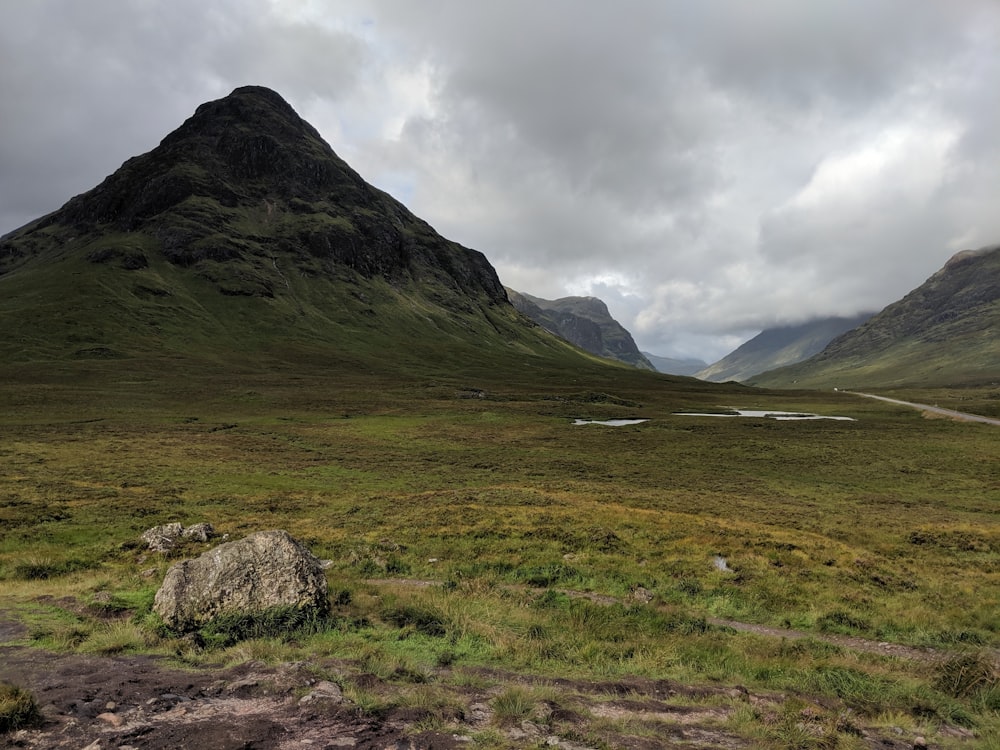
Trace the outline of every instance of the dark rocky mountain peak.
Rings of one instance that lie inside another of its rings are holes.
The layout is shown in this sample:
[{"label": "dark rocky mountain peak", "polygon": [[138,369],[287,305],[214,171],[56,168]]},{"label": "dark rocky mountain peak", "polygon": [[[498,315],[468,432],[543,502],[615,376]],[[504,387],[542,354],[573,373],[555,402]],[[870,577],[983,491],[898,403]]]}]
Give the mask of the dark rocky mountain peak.
[{"label": "dark rocky mountain peak", "polygon": [[[506,303],[506,293],[484,255],[444,239],[393,198],[366,183],[279,94],[264,87],[247,86],[198,107],[194,114],[150,152],[130,159],[93,190],[75,197],[57,211],[3,238],[0,274],[10,270],[44,244],[85,240],[112,235],[128,236],[130,241],[91,254],[98,263],[114,260],[145,268],[151,245],[175,266],[193,267],[227,294],[272,297],[277,286],[287,285],[282,273],[292,270],[310,276],[355,272],[366,278],[382,277],[396,284],[413,282],[438,287],[438,295],[482,296],[490,303]],[[30,234],[44,231],[45,243],[34,242]],[[133,247],[122,261],[123,246]]]}]

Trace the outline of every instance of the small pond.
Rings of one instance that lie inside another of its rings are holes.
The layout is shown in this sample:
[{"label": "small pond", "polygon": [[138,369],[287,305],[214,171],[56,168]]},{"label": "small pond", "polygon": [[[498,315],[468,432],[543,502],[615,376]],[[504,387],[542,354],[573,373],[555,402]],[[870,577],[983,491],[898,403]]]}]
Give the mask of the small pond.
[{"label": "small pond", "polygon": [[828,416],[809,413],[765,410],[734,409],[726,412],[710,413],[676,412],[675,416],[724,417],[728,418],[737,417],[767,418],[786,421],[801,420],[823,420],[856,421],[852,418],[843,416]]},{"label": "small pond", "polygon": [[595,424],[616,427],[638,424],[649,421],[647,418],[621,419],[597,420],[587,420],[577,418],[572,425],[578,425]]}]

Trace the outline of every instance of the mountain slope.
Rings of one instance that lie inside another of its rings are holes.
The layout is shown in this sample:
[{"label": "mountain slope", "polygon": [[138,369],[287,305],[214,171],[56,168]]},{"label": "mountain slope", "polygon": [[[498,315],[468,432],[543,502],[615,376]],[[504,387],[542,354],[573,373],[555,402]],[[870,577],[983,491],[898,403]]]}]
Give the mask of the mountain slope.
[{"label": "mountain slope", "polygon": [[696,373],[695,377],[713,382],[738,381],[743,382],[760,373],[804,360],[818,353],[835,337],[860,325],[871,317],[873,313],[865,313],[852,317],[830,317],[798,325],[777,327],[763,331],[720,360]]},{"label": "mountain slope", "polygon": [[0,239],[0,362],[28,377],[60,370],[131,368],[189,370],[192,365],[257,370],[286,362],[338,368],[393,367],[401,371],[431,363],[439,370],[455,367],[494,369],[496,357],[539,357],[577,367],[593,364],[570,347],[524,322],[510,304],[492,266],[483,255],[443,238],[394,199],[364,182],[277,93],[260,87],[244,87],[222,99],[204,104],[152,151],[130,159],[97,187],[70,200],[61,208]]},{"label": "mountain slope", "polygon": [[706,367],[707,363],[698,359],[681,359],[658,356],[645,351],[641,353],[655,368],[658,372],[669,374],[687,376],[691,376]]},{"label": "mountain slope", "polygon": [[545,329],[587,351],[602,357],[618,360],[642,369],[655,370],[653,366],[638,349],[630,333],[613,318],[604,302],[594,297],[568,297],[555,300],[548,300],[507,289],[509,299],[518,310],[539,324]]},{"label": "mountain slope", "polygon": [[956,254],[923,284],[857,328],[835,339],[819,354],[804,362],[754,377],[751,383],[771,386],[830,387],[852,388],[909,385],[955,385],[996,383],[1000,377],[1000,245]]}]

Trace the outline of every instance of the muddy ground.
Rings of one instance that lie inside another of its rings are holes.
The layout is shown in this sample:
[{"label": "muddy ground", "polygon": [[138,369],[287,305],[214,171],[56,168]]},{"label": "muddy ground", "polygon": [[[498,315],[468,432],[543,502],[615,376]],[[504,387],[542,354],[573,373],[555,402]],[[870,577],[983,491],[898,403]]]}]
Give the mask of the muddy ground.
[{"label": "muddy ground", "polygon": [[[199,750],[386,749],[468,748],[481,746],[548,747],[576,750],[607,748],[646,750],[665,748],[740,750],[756,744],[727,730],[725,722],[741,705],[751,705],[766,720],[782,721],[784,696],[731,687],[692,687],[669,681],[636,679],[602,682],[543,679],[491,670],[464,669],[465,679],[455,679],[457,670],[443,668],[433,676],[435,686],[449,694],[444,707],[393,706],[393,697],[407,688],[361,672],[355,663],[333,660],[275,665],[252,662],[235,667],[183,669],[160,658],[144,656],[103,656],[55,653],[19,645],[0,646],[0,679],[31,690],[43,714],[41,725],[0,736],[0,748],[99,750],[163,750],[194,747]],[[536,707],[531,720],[499,722],[491,702],[512,685],[543,686],[554,699]],[[857,735],[870,749],[911,750],[915,741],[900,730],[868,728],[847,712],[836,729]],[[804,705],[797,722],[818,737],[830,731],[830,706]],[[21,624],[0,614],[0,643],[14,643],[28,634]],[[355,686],[383,699],[366,710],[345,698],[340,687]],[[953,728],[955,738],[963,739],[964,730]]]}]

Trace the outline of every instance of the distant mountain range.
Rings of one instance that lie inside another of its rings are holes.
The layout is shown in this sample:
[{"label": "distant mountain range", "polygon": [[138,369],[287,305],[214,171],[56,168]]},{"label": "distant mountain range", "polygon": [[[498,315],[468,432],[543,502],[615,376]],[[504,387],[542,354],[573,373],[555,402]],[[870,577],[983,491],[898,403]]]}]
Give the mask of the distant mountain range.
[{"label": "distant mountain range", "polygon": [[858,388],[867,387],[966,385],[988,385],[1000,382],[1000,245],[957,253],[923,284],[858,327],[834,339],[817,355],[800,363],[754,376],[749,382],[756,385],[775,386]]},{"label": "distant mountain range", "polygon": [[621,324],[612,317],[605,303],[598,298],[572,296],[550,301],[507,288],[508,297],[516,309],[552,333],[587,351],[602,357],[618,360],[642,369],[656,370],[652,363],[640,352],[631,335]]},{"label": "distant mountain range", "polygon": [[828,317],[801,324],[771,328],[763,331],[720,360],[693,374],[698,378],[715,382],[735,381],[744,382],[763,372],[804,360],[818,353],[837,336],[862,324],[874,314],[864,313],[851,317]]},{"label": "distant mountain range", "polygon": [[[91,377],[140,386],[155,379],[186,384],[193,373],[316,373],[335,388],[337,378],[391,373],[431,384],[452,374],[534,378],[531,383],[565,383],[585,372],[592,383],[621,384],[624,370],[586,352],[652,371],[653,365],[599,299],[575,297],[549,301],[505,290],[485,255],[448,240],[390,196],[364,182],[278,94],[262,87],[245,87],[205,104],[150,152],[130,159],[98,186],[68,201],[64,206],[0,238],[0,370],[3,382],[41,383],[45,378],[83,384]],[[825,337],[836,336],[829,321],[769,331],[699,374],[714,379],[741,379],[766,386],[861,387],[995,383],[1000,375],[1000,246],[957,254],[926,283],[863,324],[844,320],[835,325],[853,329],[831,340],[821,352],[795,365],[752,374],[807,355]],[[659,367],[680,374],[678,366],[661,362]]]},{"label": "distant mountain range", "polygon": [[707,363],[700,359],[688,358],[683,359],[658,356],[645,351],[641,352],[653,366],[661,373],[686,376],[691,376],[708,366]]}]

